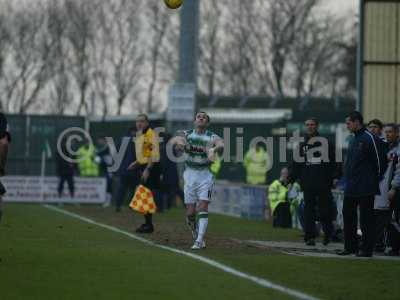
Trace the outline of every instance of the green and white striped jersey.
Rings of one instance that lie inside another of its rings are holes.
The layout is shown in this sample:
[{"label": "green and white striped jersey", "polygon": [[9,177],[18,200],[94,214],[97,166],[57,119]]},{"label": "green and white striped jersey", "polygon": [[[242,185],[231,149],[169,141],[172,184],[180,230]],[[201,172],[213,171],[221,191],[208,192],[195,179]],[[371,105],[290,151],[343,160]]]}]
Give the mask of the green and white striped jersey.
[{"label": "green and white striped jersey", "polygon": [[194,129],[189,131],[185,131],[186,143],[185,151],[186,155],[186,159],[185,163],[187,167],[195,169],[205,169],[210,168],[211,162],[208,158],[207,150],[213,147],[215,140],[220,139],[220,137],[211,131],[207,130],[202,134],[198,134]]}]

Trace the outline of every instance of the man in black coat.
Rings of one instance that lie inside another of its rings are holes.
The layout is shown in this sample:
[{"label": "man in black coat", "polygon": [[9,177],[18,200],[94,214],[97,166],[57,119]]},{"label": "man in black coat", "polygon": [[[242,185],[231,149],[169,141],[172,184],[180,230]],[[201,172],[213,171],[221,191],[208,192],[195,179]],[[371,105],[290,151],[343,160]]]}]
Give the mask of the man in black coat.
[{"label": "man in black coat", "polygon": [[[59,182],[57,190],[60,198],[62,197],[65,183],[66,181],[68,186],[70,197],[73,198],[75,191],[74,174],[76,170],[76,164],[72,162],[74,159],[73,154],[69,153],[67,147],[65,143],[63,143],[59,152],[58,148],[55,156],[56,160],[56,173],[59,178]],[[66,160],[63,156],[64,155],[68,157],[70,161]]]},{"label": "man in black coat", "polygon": [[[160,145],[160,154],[161,176],[161,186],[162,194],[161,198],[167,200],[165,201],[162,200],[162,207],[168,209],[175,205],[175,199],[177,195],[183,200],[183,192],[179,184],[179,176],[178,172],[177,163],[170,158],[167,151],[172,151],[174,156],[178,157],[177,150],[174,148],[168,148],[173,146],[169,142],[172,138],[170,134],[162,134],[161,132],[160,137],[164,140]],[[159,209],[160,209],[160,205],[157,205]]]},{"label": "man in black coat", "polygon": [[290,178],[292,182],[298,179],[304,193],[304,198],[305,206],[304,210],[305,232],[305,241],[306,245],[315,246],[316,228],[315,224],[316,220],[316,211],[318,210],[319,216],[324,233],[324,238],[323,242],[325,246],[330,242],[333,232],[333,213],[334,207],[333,198],[331,190],[333,184],[333,180],[340,178],[341,168],[340,163],[337,163],[335,157],[335,147],[328,139],[320,136],[318,131],[319,125],[319,121],[315,118],[310,118],[305,121],[306,133],[305,142],[300,144],[297,154],[298,158],[294,157],[294,161],[291,170]]},{"label": "man in black coat", "polygon": [[[8,129],[8,125],[7,120],[4,114],[0,112],[0,176],[4,176],[5,174],[5,167],[7,159],[8,154],[8,150],[9,144],[11,140],[11,136]],[[3,214],[2,209],[2,196],[6,193],[6,189],[0,181],[0,222]]]},{"label": "man in black coat", "polygon": [[124,139],[128,139],[129,141],[119,168],[116,174],[119,178],[119,182],[118,187],[116,194],[116,199],[115,203],[116,207],[116,212],[120,212],[127,192],[129,191],[129,198],[132,198],[136,187],[139,183],[140,178],[138,170],[128,170],[128,168],[136,159],[136,153],[134,145],[133,140],[136,134],[136,130],[135,127],[131,127],[128,132],[126,136],[121,140],[121,145]]},{"label": "man in black coat", "polygon": [[[344,255],[356,254],[361,257],[371,257],[373,252],[375,237],[374,202],[375,195],[379,194],[379,183],[386,169],[386,157],[385,148],[380,138],[370,132],[364,127],[362,115],[358,112],[354,111],[347,116],[346,121],[347,128],[355,135],[350,143],[345,164],[345,182],[343,210],[344,226],[344,235],[345,241],[344,250],[337,254]],[[360,252],[357,237],[357,206],[360,210],[360,222],[362,234],[361,248]]]},{"label": "man in black coat", "polygon": [[105,136],[102,136],[97,139],[96,157],[95,160],[99,165],[100,176],[106,178],[106,202],[102,206],[107,207],[111,204],[112,194],[112,173],[107,170],[113,163],[113,158]]}]

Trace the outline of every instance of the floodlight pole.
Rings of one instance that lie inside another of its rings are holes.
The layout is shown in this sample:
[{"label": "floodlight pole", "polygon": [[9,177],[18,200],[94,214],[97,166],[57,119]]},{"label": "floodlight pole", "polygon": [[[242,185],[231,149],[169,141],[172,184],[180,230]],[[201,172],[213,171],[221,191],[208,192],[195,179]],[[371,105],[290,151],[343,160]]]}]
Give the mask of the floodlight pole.
[{"label": "floodlight pole", "polygon": [[356,106],[356,110],[362,112],[363,107],[364,87],[364,28],[365,0],[359,0],[359,21],[358,28],[357,61],[357,93]]},{"label": "floodlight pole", "polygon": [[180,46],[178,83],[191,83],[197,85],[198,54],[199,18],[199,4],[200,0],[185,0],[181,10],[180,21],[181,19],[180,34]]},{"label": "floodlight pole", "polygon": [[198,63],[199,41],[198,43],[199,30],[200,0],[184,0],[183,6],[180,9],[180,31],[179,54],[179,68],[177,76],[177,81],[170,88],[168,97],[167,118],[167,124],[168,130],[172,133],[179,129],[189,129],[192,125],[194,114],[197,108],[196,105],[197,85]]}]

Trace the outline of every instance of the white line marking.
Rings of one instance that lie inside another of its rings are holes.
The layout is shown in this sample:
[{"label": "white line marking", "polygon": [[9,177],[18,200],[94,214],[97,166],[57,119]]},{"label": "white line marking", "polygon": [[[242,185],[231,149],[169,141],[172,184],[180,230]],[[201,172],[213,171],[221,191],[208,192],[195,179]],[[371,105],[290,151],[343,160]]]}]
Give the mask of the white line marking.
[{"label": "white line marking", "polygon": [[91,219],[79,215],[51,205],[42,205],[46,208],[57,212],[77,219],[81,221],[95,225],[109,230],[126,236],[152,246],[172,252],[189,257],[202,262],[225,272],[250,281],[263,287],[278,291],[298,299],[307,300],[317,300],[319,299],[305,293],[276,284],[266,279],[254,276],[240,271],[211,259],[185,251],[162,245],[153,242],[136,235],[112,226],[97,222]]}]

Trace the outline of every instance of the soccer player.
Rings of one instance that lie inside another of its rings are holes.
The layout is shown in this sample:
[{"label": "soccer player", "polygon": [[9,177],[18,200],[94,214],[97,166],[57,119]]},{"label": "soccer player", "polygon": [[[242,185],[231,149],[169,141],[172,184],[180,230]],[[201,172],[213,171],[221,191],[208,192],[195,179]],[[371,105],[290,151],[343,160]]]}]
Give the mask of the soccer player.
[{"label": "soccer player", "polygon": [[[7,159],[8,150],[9,142],[11,141],[11,137],[8,131],[8,125],[7,120],[4,114],[0,112],[0,176],[4,176],[5,172],[5,167]],[[0,221],[1,223],[2,215],[2,197],[6,192],[5,188],[1,182],[0,183]]]},{"label": "soccer player", "polygon": [[[217,153],[222,151],[224,146],[222,139],[214,133],[208,130],[210,119],[208,115],[204,112],[200,112],[196,114],[194,123],[195,129],[189,131],[185,131],[185,142],[184,149],[186,154],[185,165],[185,170],[183,175],[184,181],[184,200],[186,207],[186,211],[187,225],[191,228],[193,237],[195,241],[191,249],[195,251],[206,247],[204,239],[208,224],[208,206],[211,199],[212,190],[214,183],[214,177],[210,170],[210,165],[215,158]],[[197,223],[196,220],[196,211],[197,213]]]}]

